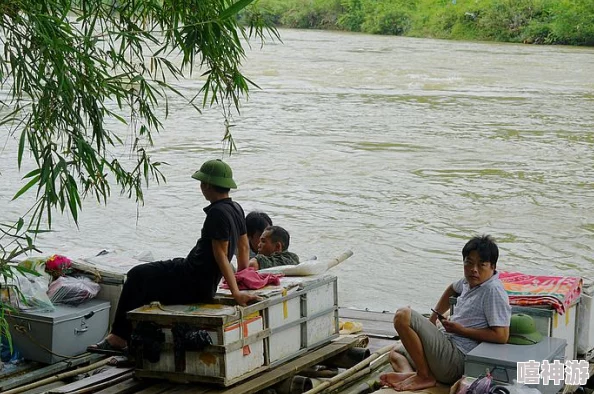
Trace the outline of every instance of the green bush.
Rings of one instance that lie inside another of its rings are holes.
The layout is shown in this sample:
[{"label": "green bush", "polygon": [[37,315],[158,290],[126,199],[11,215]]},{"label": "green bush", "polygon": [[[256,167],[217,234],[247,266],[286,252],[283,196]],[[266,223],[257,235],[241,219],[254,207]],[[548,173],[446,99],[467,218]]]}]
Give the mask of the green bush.
[{"label": "green bush", "polygon": [[394,1],[385,0],[383,1],[366,1],[365,13],[365,17],[360,30],[367,33],[377,34],[400,35],[404,34],[410,29],[411,23],[409,14],[410,12],[405,6]]},{"label": "green bush", "polygon": [[260,14],[264,19],[288,27],[338,29],[378,34],[403,35],[452,39],[470,39],[549,44],[594,45],[594,0],[386,0],[260,0],[259,4],[266,10]]},{"label": "green bush", "polygon": [[557,39],[557,43],[562,44],[585,45],[594,45],[594,2],[591,0],[561,0],[554,5],[552,12],[553,18],[551,29],[553,34]]},{"label": "green bush", "polygon": [[364,22],[365,18],[365,12],[363,8],[362,0],[344,0],[342,4],[344,9],[344,13],[339,17],[337,23],[339,27],[348,31],[354,31],[356,32],[361,31],[361,27]]}]

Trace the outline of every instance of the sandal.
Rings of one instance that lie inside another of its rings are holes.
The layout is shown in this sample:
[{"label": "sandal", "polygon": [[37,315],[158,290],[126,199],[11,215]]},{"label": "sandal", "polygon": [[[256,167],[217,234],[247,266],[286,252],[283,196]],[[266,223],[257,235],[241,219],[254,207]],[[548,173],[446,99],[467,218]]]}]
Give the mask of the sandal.
[{"label": "sandal", "polygon": [[88,352],[95,353],[110,355],[123,355],[127,353],[128,349],[127,347],[121,348],[115,347],[108,342],[107,339],[103,339],[103,340],[94,345],[88,346],[87,349]]}]

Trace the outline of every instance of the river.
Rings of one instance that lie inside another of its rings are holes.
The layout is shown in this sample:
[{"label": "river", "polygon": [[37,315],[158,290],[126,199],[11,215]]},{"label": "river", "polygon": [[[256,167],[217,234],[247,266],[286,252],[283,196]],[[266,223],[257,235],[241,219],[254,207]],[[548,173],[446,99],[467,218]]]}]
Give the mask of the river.
[{"label": "river", "polygon": [[[390,311],[407,304],[428,313],[446,286],[462,274],[461,246],[474,234],[493,234],[500,247],[499,269],[533,273],[594,276],[594,48],[446,41],[320,31],[280,30],[283,41],[249,49],[243,70],[261,89],[254,89],[232,128],[238,149],[227,161],[232,165],[239,189],[231,194],[247,210],[262,209],[291,233],[291,250],[303,257],[331,258],[350,248],[355,255],[331,271],[338,276],[340,305]],[[220,111],[213,109],[198,115],[174,103],[175,111],[155,140],[154,159],[170,163],[163,170],[169,182],[148,188],[143,207],[115,194],[105,208],[90,199],[85,202],[78,229],[67,217],[55,217],[53,234],[46,234],[37,242],[48,250],[78,248],[151,251],[156,258],[184,256],[198,238],[206,203],[191,175],[206,159],[223,157],[221,139],[224,131]],[[31,196],[10,202],[24,172],[16,172],[14,139],[5,136],[0,164],[0,201],[2,221],[15,220],[31,203]],[[189,93],[198,83],[186,80],[179,88]]]}]

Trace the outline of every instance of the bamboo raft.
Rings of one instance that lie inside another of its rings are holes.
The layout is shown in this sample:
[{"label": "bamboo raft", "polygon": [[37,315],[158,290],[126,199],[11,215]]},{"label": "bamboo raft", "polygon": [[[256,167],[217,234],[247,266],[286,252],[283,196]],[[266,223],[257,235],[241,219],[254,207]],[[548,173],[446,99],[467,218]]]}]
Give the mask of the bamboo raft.
[{"label": "bamboo raft", "polygon": [[122,394],[135,393],[139,394],[180,393],[213,394],[241,394],[260,393],[264,394],[321,393],[340,393],[359,394],[372,392],[379,388],[379,375],[390,366],[387,357],[389,350],[398,343],[392,324],[392,313],[373,312],[339,308],[340,319],[363,325],[363,331],[355,334],[343,335],[330,343],[309,351],[301,356],[230,387],[222,388],[206,384],[179,384],[161,380],[135,378],[133,369],[125,358],[88,354],[47,366],[34,363],[23,364],[9,371],[0,371],[0,392],[4,394],[36,394],[40,393],[73,394],[93,393],[108,394]]},{"label": "bamboo raft", "polygon": [[[382,394],[396,394],[393,389],[380,387],[379,380],[380,373],[391,370],[388,360],[388,352],[399,342],[392,325],[393,313],[339,308],[340,320],[360,323],[364,330],[360,333],[343,335],[330,343],[310,351],[299,357],[230,387],[223,388],[205,384],[179,384],[162,380],[136,379],[132,368],[125,358],[109,357],[87,353],[80,357],[46,366],[35,363],[22,364],[8,372],[0,370],[0,394],[38,394],[42,393],[71,394],[95,393],[102,394],[156,394],[165,393],[188,394],[292,394],[296,393],[315,394],[328,394],[332,393],[355,394],[375,393]],[[414,392],[418,394],[449,394],[450,386],[439,384],[435,387]],[[561,394],[573,394],[579,386],[565,385]],[[329,368],[340,366],[337,372],[330,369],[317,369],[312,367],[324,365]],[[590,376],[594,375],[594,364],[590,363]]]}]

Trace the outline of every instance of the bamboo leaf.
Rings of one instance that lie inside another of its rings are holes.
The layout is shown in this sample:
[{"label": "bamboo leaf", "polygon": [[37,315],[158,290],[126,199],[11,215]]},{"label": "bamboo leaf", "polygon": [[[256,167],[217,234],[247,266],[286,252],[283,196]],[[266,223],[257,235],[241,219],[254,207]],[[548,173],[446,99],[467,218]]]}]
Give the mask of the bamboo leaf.
[{"label": "bamboo leaf", "polygon": [[226,9],[220,13],[219,18],[223,20],[227,19],[237,14],[246,7],[254,1],[255,0],[239,0]]},{"label": "bamboo leaf", "polygon": [[27,191],[33,186],[37,184],[39,181],[41,177],[39,174],[32,179],[22,188],[18,191],[12,199],[13,200],[17,199],[19,197]]},{"label": "bamboo leaf", "polygon": [[18,164],[18,168],[20,169],[22,164],[22,160],[25,144],[26,137],[27,133],[26,130],[23,130],[20,137],[19,141],[18,150],[18,159],[17,157]]}]

